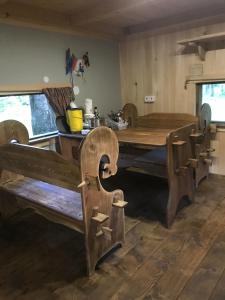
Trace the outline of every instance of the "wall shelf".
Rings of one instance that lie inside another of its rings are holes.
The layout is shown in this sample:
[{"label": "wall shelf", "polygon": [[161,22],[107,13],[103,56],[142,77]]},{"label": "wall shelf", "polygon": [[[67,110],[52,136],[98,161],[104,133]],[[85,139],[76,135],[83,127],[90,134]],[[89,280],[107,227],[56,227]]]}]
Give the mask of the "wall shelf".
[{"label": "wall shelf", "polygon": [[196,46],[197,48],[198,54],[201,60],[203,61],[205,60],[206,48],[206,43],[208,43],[216,41],[225,41],[225,32],[221,32],[221,33],[210,34],[208,35],[204,35],[188,39],[177,41],[177,44],[184,46],[184,47],[189,46]]}]

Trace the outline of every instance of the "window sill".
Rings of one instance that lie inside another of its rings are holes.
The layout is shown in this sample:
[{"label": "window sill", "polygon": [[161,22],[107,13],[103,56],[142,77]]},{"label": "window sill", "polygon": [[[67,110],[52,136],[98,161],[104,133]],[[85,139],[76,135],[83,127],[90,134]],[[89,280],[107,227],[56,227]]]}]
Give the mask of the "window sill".
[{"label": "window sill", "polygon": [[54,133],[49,135],[45,135],[30,139],[29,141],[29,145],[33,145],[44,142],[48,141],[52,139],[54,139],[58,136],[58,132],[56,132]]}]

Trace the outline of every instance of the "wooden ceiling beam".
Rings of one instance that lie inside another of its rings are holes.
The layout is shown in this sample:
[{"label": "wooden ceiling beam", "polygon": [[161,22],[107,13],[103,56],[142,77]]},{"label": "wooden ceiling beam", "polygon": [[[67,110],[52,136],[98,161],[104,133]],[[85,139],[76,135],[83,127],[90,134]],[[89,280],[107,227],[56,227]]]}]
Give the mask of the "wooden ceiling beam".
[{"label": "wooden ceiling beam", "polygon": [[0,5],[0,22],[2,23],[33,28],[37,28],[45,30],[59,32],[76,35],[84,36],[88,36],[106,39],[110,39],[119,40],[124,31],[118,28],[108,28],[108,31],[106,27],[102,28],[98,27],[100,26],[93,27],[93,25],[91,29],[78,26],[74,25],[70,16],[50,10],[38,8],[31,5],[19,4],[15,2],[10,2]]},{"label": "wooden ceiling beam", "polygon": [[103,21],[109,18],[119,15],[122,17],[122,14],[127,11],[132,10],[146,4],[152,3],[153,5],[159,1],[157,0],[106,0],[104,1],[100,0],[96,0],[91,7],[87,7],[89,8],[78,12],[74,14],[72,14],[73,22],[73,23],[77,25],[81,25],[93,23]]}]

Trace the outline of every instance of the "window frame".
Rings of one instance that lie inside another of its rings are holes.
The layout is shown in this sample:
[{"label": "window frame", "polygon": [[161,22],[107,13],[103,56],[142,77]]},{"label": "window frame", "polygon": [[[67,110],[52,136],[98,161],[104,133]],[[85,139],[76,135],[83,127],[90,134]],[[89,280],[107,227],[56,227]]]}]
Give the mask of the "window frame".
[{"label": "window frame", "polygon": [[[202,104],[202,85],[207,84],[225,84],[225,78],[222,82],[222,80],[217,81],[213,81],[201,82],[196,83],[196,99],[197,97],[196,106],[196,113],[198,117],[200,115],[200,111]],[[225,120],[223,121],[211,121],[212,124],[217,124],[215,125],[219,128],[225,128]]]},{"label": "window frame", "polygon": [[[58,133],[57,129],[56,131],[49,133],[48,133],[37,135],[33,137],[29,138],[29,144],[34,144],[40,142],[49,140],[52,138],[53,138],[57,137]],[[44,94],[43,92],[39,90],[35,91],[30,91],[31,90],[27,91],[8,91],[0,92],[0,97],[14,96],[29,95],[35,95]]]}]

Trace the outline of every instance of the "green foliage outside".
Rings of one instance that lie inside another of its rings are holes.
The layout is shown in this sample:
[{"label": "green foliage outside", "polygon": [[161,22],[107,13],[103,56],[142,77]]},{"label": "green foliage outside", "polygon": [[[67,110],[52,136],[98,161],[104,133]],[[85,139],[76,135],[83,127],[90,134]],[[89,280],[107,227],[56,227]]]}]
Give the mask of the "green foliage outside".
[{"label": "green foliage outside", "polygon": [[48,103],[48,102],[44,94],[33,94],[29,95],[20,95],[0,96],[0,121],[11,119],[17,120],[23,123],[27,127],[29,134],[30,138],[39,135],[53,132],[57,130],[55,122],[55,115]]},{"label": "green foliage outside", "polygon": [[203,103],[207,103],[210,105],[212,113],[212,121],[219,122],[225,122],[225,83],[208,83],[206,84],[202,84],[202,105]]}]

